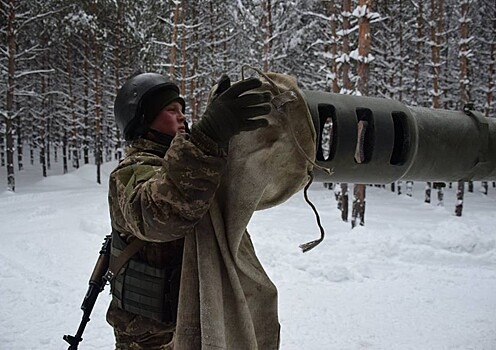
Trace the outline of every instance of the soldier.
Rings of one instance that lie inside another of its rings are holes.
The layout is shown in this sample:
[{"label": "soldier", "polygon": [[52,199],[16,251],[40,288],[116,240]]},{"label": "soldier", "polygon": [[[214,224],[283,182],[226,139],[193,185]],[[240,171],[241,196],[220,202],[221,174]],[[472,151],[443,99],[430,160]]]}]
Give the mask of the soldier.
[{"label": "soldier", "polygon": [[109,205],[112,228],[111,264],[126,255],[131,245],[139,247],[137,253],[125,259],[126,264],[111,278],[112,300],[107,313],[107,320],[114,329],[117,349],[173,349],[184,244],[184,237],[192,233],[197,225],[207,213],[226,165],[227,148],[231,137],[243,131],[254,130],[268,125],[268,121],[262,118],[252,119],[270,113],[270,94],[250,91],[261,86],[260,80],[252,78],[231,85],[228,76],[223,76],[201,120],[193,126],[190,132],[185,121],[185,100],[180,96],[178,86],[161,75],[154,73],[143,73],[131,77],[118,92],[115,102],[114,111],[117,124],[128,144],[125,157],[109,177]]}]

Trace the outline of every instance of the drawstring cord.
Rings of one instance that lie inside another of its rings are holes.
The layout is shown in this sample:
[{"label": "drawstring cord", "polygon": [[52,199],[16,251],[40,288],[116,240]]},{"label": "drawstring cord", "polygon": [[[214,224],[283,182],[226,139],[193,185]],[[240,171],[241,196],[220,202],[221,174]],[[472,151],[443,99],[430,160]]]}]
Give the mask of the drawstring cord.
[{"label": "drawstring cord", "polygon": [[270,84],[274,90],[276,90],[278,94],[281,94],[281,92],[278,86],[273,81],[273,80],[268,77],[264,72],[257,68],[247,64],[244,64],[241,68],[241,79],[244,80],[245,78],[245,70],[250,69],[251,69],[258,73],[259,75],[264,77]]},{"label": "drawstring cord", "polygon": [[299,246],[302,250],[303,253],[307,252],[315,247],[323,241],[325,236],[325,232],[323,226],[322,226],[319,214],[316,208],[313,203],[309,200],[308,195],[308,190],[313,181],[313,173],[309,172],[310,179],[304,189],[304,196],[305,200],[307,203],[312,209],[315,215],[318,226],[320,230],[321,237],[319,239],[315,240],[302,244]]},{"label": "drawstring cord", "polygon": [[[287,102],[291,102],[297,100],[297,96],[295,92],[290,90],[288,91],[282,92],[272,79],[271,79],[263,72],[259,69],[246,64],[241,67],[241,77],[244,81],[245,71],[247,69],[252,69],[265,79],[277,93],[272,102],[276,109],[287,118],[287,112],[283,107]],[[318,226],[320,230],[321,238],[299,245],[303,253],[307,252],[315,247],[322,242],[325,236],[325,232],[321,222],[319,214],[315,206],[308,198],[308,190],[313,181],[313,172],[308,172],[309,180],[304,189],[304,197],[306,202],[312,209],[315,215]],[[321,170],[330,175],[333,173],[331,169],[319,165],[312,159],[307,154],[299,142],[292,124],[290,123],[284,123],[283,117],[281,120],[281,125],[288,125],[292,136],[292,140],[298,151],[312,166]]]}]

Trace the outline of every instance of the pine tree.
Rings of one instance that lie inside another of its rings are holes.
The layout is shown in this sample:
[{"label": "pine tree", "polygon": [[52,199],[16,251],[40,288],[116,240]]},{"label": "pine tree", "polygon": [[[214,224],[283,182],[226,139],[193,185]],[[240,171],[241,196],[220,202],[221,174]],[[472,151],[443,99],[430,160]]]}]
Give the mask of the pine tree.
[{"label": "pine tree", "polygon": [[7,86],[6,109],[4,116],[5,128],[6,160],[7,174],[7,182],[8,190],[15,192],[15,184],[14,161],[13,121],[17,113],[14,109],[15,78],[16,70],[16,40],[18,27],[16,21],[16,13],[18,9],[16,0],[8,0],[8,8],[6,12],[7,18],[7,36],[8,63]]},{"label": "pine tree", "polygon": [[[471,58],[472,54],[470,50],[469,45],[473,38],[470,37],[470,23],[471,21],[469,12],[472,4],[472,0],[462,0],[460,4],[460,16],[459,20],[460,24],[459,54],[460,60],[460,104],[465,105],[471,101],[470,90],[469,63],[469,59]],[[459,181],[457,191],[457,203],[455,209],[456,216],[462,216],[464,197],[464,193],[465,185],[464,181]]]},{"label": "pine tree", "polygon": [[[369,67],[370,63],[373,58],[370,54],[371,50],[371,41],[370,20],[378,16],[370,11],[373,0],[359,0],[359,5],[353,13],[358,19],[359,30],[358,45],[358,55],[356,57],[358,68],[358,81],[356,91],[361,95],[368,95],[369,73]],[[358,224],[363,226],[365,223],[366,184],[355,184],[354,189],[354,196],[352,216],[352,228]],[[367,133],[368,117],[366,110],[357,111],[359,123],[358,127],[360,133],[360,127],[364,128],[364,133]],[[358,136],[359,141],[362,137]]]},{"label": "pine tree", "polygon": [[[340,66],[340,72],[339,76],[341,77],[342,81],[340,85],[341,89],[340,93],[348,94],[352,94],[352,83],[350,77],[350,39],[351,23],[350,19],[351,15],[351,7],[352,5],[351,0],[343,0],[341,18],[342,16],[341,45],[341,55],[338,59]],[[341,209],[341,214],[342,220],[346,222],[348,221],[349,204],[348,183],[341,183],[341,189],[340,200],[342,204]],[[353,227],[353,220],[352,225]]]},{"label": "pine tree", "polygon": [[426,72],[424,70],[426,58],[425,46],[426,38],[425,34],[426,28],[426,22],[424,10],[425,8],[424,0],[418,0],[415,4],[416,17],[415,30],[415,36],[412,42],[415,44],[413,66],[413,74],[412,95],[410,101],[413,106],[425,106],[426,103],[423,97],[425,94],[425,86],[427,85],[425,81]]}]

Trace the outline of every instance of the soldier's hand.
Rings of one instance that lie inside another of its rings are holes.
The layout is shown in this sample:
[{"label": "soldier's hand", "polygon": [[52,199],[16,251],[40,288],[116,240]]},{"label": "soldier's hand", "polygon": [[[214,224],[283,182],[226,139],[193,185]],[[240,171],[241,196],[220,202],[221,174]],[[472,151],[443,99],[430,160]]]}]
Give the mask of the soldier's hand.
[{"label": "soldier's hand", "polygon": [[209,103],[201,120],[195,124],[203,133],[219,144],[220,147],[227,147],[231,137],[243,131],[255,130],[268,125],[268,121],[263,118],[256,118],[270,113],[272,96],[270,92],[248,92],[263,85],[260,80],[255,78],[251,78],[238,82],[231,86],[229,78],[224,74],[220,80],[217,88],[210,103]]}]

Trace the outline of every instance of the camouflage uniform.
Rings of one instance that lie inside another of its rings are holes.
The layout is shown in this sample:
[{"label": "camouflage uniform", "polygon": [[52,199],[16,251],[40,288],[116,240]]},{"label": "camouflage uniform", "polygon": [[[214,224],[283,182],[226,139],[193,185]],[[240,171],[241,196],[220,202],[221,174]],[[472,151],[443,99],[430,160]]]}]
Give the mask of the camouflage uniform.
[{"label": "camouflage uniform", "polygon": [[[180,134],[174,138],[170,148],[152,141],[143,139],[133,140],[126,152],[127,156],[110,175],[109,186],[109,204],[112,227],[128,242],[136,238],[150,242],[138,254],[138,259],[154,267],[163,268],[174,259],[182,256],[184,237],[193,232],[197,223],[207,212],[220,182],[221,174],[226,164],[225,156],[220,152],[216,144],[198,131],[193,131],[193,136]],[[175,325],[163,323],[119,309],[113,299],[107,314],[107,321],[113,326],[116,339],[116,350],[160,349],[172,349],[172,341]]]}]

